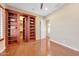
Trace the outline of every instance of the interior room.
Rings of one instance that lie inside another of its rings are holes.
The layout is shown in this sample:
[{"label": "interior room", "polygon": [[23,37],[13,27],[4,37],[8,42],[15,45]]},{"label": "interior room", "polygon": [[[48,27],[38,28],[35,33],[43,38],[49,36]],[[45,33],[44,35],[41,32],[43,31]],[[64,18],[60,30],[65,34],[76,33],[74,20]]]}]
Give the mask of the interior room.
[{"label": "interior room", "polygon": [[78,37],[79,33],[79,4],[77,3],[3,3],[1,4],[0,5],[0,56],[79,56],[79,35]]}]

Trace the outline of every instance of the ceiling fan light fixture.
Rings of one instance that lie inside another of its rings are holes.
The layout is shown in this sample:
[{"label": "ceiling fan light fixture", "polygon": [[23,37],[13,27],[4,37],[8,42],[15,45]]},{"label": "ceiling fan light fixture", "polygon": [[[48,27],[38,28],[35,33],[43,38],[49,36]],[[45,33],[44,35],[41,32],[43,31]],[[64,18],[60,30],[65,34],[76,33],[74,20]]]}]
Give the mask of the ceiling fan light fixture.
[{"label": "ceiling fan light fixture", "polygon": [[45,9],[46,10],[48,10],[47,6]]}]

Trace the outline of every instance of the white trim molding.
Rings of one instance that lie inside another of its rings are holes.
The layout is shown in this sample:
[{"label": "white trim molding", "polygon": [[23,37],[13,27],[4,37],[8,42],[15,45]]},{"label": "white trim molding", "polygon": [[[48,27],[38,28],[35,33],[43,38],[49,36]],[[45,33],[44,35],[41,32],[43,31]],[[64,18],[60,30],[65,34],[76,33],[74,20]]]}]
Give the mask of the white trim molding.
[{"label": "white trim molding", "polygon": [[75,51],[79,52],[79,50],[75,48],[72,47],[60,42],[50,39],[48,40],[51,41],[52,41],[60,45],[68,48],[74,51]]}]

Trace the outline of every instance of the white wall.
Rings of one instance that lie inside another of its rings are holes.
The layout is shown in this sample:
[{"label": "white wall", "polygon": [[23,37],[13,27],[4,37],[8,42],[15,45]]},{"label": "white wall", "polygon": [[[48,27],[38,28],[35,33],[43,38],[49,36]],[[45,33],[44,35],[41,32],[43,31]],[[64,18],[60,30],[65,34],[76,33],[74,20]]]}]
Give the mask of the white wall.
[{"label": "white wall", "polygon": [[41,32],[41,39],[45,39],[46,37],[46,20],[45,19],[41,19],[41,28],[40,26],[41,30],[40,28]]},{"label": "white wall", "polygon": [[40,40],[41,38],[41,29],[40,31],[41,27],[41,22],[40,24],[42,17],[36,17],[36,40]]},{"label": "white wall", "polygon": [[50,31],[51,29],[50,35],[50,39],[54,40],[55,41],[59,42],[67,46],[69,46],[73,48],[74,49],[78,50],[79,52],[79,4],[66,4],[64,7],[56,11],[50,15],[45,18],[48,20],[50,20],[51,27],[49,28],[51,28]]}]

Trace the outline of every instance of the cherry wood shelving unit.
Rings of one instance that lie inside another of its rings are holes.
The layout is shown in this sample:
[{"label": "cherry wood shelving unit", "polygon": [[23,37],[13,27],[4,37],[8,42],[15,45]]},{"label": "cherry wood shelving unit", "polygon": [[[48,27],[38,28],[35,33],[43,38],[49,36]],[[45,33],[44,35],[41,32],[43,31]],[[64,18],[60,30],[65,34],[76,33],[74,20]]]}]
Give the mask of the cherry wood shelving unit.
[{"label": "cherry wood shelving unit", "polygon": [[29,41],[36,40],[36,39],[35,35],[36,37],[35,32],[35,17],[30,16],[26,16],[25,19],[24,21],[23,19],[23,31],[24,35],[23,33],[24,39],[23,37],[24,41]]},{"label": "cherry wood shelving unit", "polygon": [[[6,37],[8,41],[8,43],[15,42],[19,41],[20,32],[19,27],[20,29],[20,24],[19,26],[20,22],[19,23],[20,19],[19,20],[20,15],[23,15],[24,16],[23,21],[23,41],[29,42],[33,40],[36,40],[36,36],[35,23],[35,16],[24,14],[16,12],[12,10],[6,9],[6,24],[7,28],[6,26],[7,31],[6,29],[7,37]],[[19,15],[19,16],[18,17],[18,15]]]},{"label": "cherry wood shelving unit", "polygon": [[18,23],[17,18],[18,18],[16,13],[12,12],[8,10],[7,10],[6,14],[7,18],[6,16],[7,20],[7,35],[8,43],[15,42],[17,42],[17,33],[18,35],[17,31],[18,27],[17,26],[17,21]]},{"label": "cherry wood shelving unit", "polygon": [[35,18],[31,17],[30,18],[30,40],[36,39],[35,38]]}]

